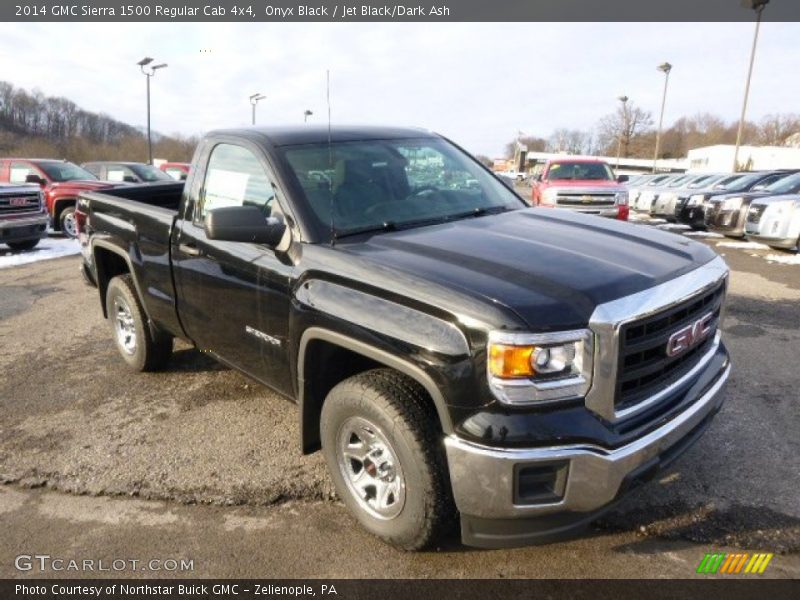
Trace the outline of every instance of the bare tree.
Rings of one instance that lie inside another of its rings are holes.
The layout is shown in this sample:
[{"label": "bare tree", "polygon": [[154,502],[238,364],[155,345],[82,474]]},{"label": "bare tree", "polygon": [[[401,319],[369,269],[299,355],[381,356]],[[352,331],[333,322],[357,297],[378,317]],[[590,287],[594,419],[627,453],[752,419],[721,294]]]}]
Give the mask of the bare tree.
[{"label": "bare tree", "polygon": [[786,145],[788,139],[800,131],[800,115],[791,113],[787,114],[774,114],[766,115],[761,121],[758,128],[757,143],[767,145],[781,146]]},{"label": "bare tree", "polygon": [[575,129],[559,128],[549,138],[547,146],[547,150],[551,152],[564,152],[570,154],[582,154],[589,153],[591,149],[592,135],[587,132]]},{"label": "bare tree", "polygon": [[[615,153],[618,140],[621,146],[622,156],[627,157],[631,156],[636,139],[652,127],[653,121],[651,113],[636,106],[631,102],[627,102],[620,105],[615,112],[602,118],[598,126],[598,136],[599,146],[608,154]],[[636,154],[640,154],[641,150]]]}]

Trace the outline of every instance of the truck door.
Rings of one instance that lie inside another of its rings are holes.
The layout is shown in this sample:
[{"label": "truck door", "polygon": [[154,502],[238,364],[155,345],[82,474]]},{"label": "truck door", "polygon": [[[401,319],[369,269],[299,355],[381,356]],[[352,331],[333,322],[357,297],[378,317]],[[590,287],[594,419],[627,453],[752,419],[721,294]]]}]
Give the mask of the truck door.
[{"label": "truck door", "polygon": [[187,187],[187,194],[197,193],[197,198],[186,198],[192,207],[179,225],[172,251],[178,298],[178,313],[187,335],[201,350],[211,352],[227,362],[280,391],[288,393],[292,390],[287,355],[289,292],[292,267],[281,263],[270,248],[260,244],[209,240],[203,228],[205,215],[216,208],[247,204],[259,206],[265,218],[280,211],[270,170],[254,149],[232,142],[213,145],[204,171],[195,173],[202,181],[201,185]]}]

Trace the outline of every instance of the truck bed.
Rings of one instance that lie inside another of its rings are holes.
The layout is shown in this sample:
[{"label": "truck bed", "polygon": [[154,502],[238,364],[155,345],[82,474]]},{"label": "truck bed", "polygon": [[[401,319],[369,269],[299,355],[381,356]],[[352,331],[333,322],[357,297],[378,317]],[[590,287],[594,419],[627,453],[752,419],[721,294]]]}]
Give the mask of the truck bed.
[{"label": "truck bed", "polygon": [[[176,301],[171,269],[170,245],[173,227],[177,216],[184,183],[172,183],[129,186],[94,192],[85,192],[79,195],[78,210],[86,215],[85,226],[91,240],[81,239],[82,252],[87,261],[92,261],[96,249],[88,245],[101,246],[99,257],[110,252],[125,258],[138,288],[146,312],[151,319],[164,325],[173,332],[180,331],[176,310]],[[103,269],[105,265],[97,264],[98,269]]]}]

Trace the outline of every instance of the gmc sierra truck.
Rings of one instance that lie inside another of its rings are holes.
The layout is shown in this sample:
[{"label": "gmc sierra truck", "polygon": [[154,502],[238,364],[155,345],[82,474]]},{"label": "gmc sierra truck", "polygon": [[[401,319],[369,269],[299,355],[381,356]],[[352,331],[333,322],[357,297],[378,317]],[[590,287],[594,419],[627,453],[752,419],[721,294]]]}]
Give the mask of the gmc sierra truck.
[{"label": "gmc sierra truck", "polygon": [[0,242],[7,245],[13,250],[29,250],[33,248],[39,243],[40,239],[47,236],[48,217],[41,193],[38,186],[26,185],[9,185],[0,183]]},{"label": "gmc sierra truck", "polygon": [[614,177],[614,173],[608,164],[598,159],[574,157],[547,160],[540,172],[536,173],[532,179],[532,205],[560,208],[622,220],[627,220],[629,216],[628,191],[624,183],[628,180],[627,176]]},{"label": "gmc sierra truck", "polygon": [[199,143],[187,182],[81,193],[76,212],[85,278],[98,288],[100,304],[121,357],[136,371],[161,370],[168,362],[174,338],[181,338],[299,404],[300,449],[307,454],[321,449],[339,497],[366,529],[399,548],[414,550],[433,544],[459,518],[463,543],[483,547],[513,546],[559,537],[592,521],[626,492],[670,463],[704,432],[723,402],[722,390],[732,367],[718,331],[728,277],[727,265],[708,246],[665,232],[571,212],[529,207],[474,158],[444,137],[415,128],[302,127],[213,131]]}]

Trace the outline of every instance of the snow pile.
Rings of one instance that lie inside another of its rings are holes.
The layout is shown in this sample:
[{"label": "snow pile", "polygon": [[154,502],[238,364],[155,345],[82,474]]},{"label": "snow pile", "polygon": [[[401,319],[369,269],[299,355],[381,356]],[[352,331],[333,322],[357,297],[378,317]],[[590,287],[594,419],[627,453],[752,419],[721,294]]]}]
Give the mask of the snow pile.
[{"label": "snow pile", "polygon": [[708,238],[722,238],[725,236],[713,232],[703,231],[685,231],[684,235],[693,237]]},{"label": "snow pile", "polygon": [[13,251],[8,247],[4,245],[0,245],[0,269],[22,265],[40,261],[78,254],[81,250],[78,241],[73,239],[53,237],[42,239],[34,249],[26,251]]},{"label": "snow pile", "polygon": [[769,246],[755,242],[741,242],[732,241],[728,242],[722,242],[715,244],[719,247],[724,247],[742,249],[747,249],[760,250],[769,249]]},{"label": "snow pile", "polygon": [[769,254],[764,257],[768,262],[773,263],[777,263],[787,265],[800,265],[800,253],[796,254]]}]

